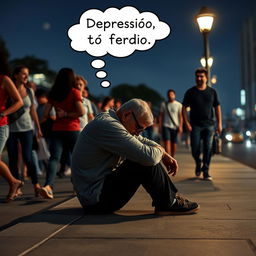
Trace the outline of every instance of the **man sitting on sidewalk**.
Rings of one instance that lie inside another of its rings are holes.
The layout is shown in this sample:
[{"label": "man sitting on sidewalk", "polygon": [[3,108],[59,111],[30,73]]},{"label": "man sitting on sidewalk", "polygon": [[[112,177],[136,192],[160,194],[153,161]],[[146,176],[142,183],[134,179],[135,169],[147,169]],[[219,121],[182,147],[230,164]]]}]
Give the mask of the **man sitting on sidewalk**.
[{"label": "man sitting on sidewalk", "polygon": [[191,202],[177,194],[177,190],[168,175],[163,166],[165,166],[169,174],[175,176],[178,169],[178,165],[175,159],[165,152],[164,148],[158,144],[139,135],[145,128],[153,124],[153,116],[151,111],[146,102],[139,99],[132,99],[124,104],[116,111],[103,112],[96,116],[94,120],[90,122],[80,134],[72,155],[72,179],[78,198],[86,213],[91,213],[100,214],[111,213],[123,207],[132,197],[141,184],[152,198],[155,209],[155,213],[160,215],[183,214],[189,214],[199,210],[199,206],[196,202]]}]

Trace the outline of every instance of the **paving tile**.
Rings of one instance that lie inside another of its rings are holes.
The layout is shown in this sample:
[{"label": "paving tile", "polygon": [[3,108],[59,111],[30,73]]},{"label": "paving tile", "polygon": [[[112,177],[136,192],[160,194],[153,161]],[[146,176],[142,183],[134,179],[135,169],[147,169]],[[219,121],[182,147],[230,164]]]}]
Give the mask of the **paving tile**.
[{"label": "paving tile", "polygon": [[80,256],[78,255],[95,256],[119,255],[126,256],[154,256],[159,255],[164,256],[168,256],[172,255],[179,256],[195,255],[200,256],[230,256],[228,255],[237,256],[255,256],[247,241],[243,240],[210,240],[206,239],[202,240],[170,239],[52,239],[39,248],[29,254],[30,255],[40,256],[48,254],[53,255],[73,255]]}]

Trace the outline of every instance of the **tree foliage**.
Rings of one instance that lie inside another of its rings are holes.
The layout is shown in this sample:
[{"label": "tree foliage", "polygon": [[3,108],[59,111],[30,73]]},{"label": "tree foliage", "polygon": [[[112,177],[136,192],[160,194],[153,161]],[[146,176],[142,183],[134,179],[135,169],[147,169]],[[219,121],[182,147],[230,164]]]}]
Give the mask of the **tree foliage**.
[{"label": "tree foliage", "polygon": [[5,44],[4,40],[0,37],[0,72],[1,74],[10,75],[10,70],[8,62],[9,54],[9,52],[5,45]]},{"label": "tree foliage", "polygon": [[17,58],[10,61],[10,66],[11,64],[12,69],[17,66],[22,65],[24,65],[29,68],[30,74],[35,74],[40,73],[44,74],[47,78],[47,80],[50,84],[51,83],[54,81],[56,74],[57,73],[49,69],[48,65],[48,61],[43,59],[38,58],[34,56],[26,56],[22,58]]},{"label": "tree foliage", "polygon": [[30,71],[31,74],[42,73],[46,75],[50,75],[54,74],[55,76],[55,72],[49,69],[48,66],[48,61],[43,59],[40,59],[32,55],[33,56],[26,56],[22,58],[18,58],[14,59],[11,61],[10,62],[11,67],[14,68],[15,66],[24,65],[28,67]]},{"label": "tree foliage", "polygon": [[137,86],[133,86],[128,84],[121,84],[117,86],[116,86],[111,89],[110,95],[114,97],[115,99],[119,99],[123,102],[125,102],[133,98],[138,98],[142,99],[146,101],[150,101],[154,106],[158,106],[163,100],[163,99],[158,92],[150,88],[144,84],[141,84]]}]

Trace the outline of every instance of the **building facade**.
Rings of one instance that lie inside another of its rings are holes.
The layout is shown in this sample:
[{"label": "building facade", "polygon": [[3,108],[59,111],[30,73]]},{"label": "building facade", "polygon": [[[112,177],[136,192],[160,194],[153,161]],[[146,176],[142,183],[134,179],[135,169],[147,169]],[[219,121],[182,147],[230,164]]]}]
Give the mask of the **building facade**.
[{"label": "building facade", "polygon": [[245,112],[245,118],[250,127],[256,125],[256,10],[254,15],[253,15],[246,20],[243,25],[242,31],[241,42],[241,105]]}]

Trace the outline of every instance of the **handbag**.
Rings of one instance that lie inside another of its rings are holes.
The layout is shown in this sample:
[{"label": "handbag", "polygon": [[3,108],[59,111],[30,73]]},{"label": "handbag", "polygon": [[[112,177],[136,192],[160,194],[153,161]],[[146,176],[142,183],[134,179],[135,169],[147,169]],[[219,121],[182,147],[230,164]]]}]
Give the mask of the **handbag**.
[{"label": "handbag", "polygon": [[[23,106],[20,108],[15,112],[8,115],[8,124],[10,124],[14,122],[20,118],[20,117],[25,111],[24,107]],[[7,104],[7,106],[13,105],[12,104],[12,103],[11,101],[10,105]]]},{"label": "handbag", "polygon": [[38,148],[37,152],[38,156],[38,160],[48,160],[50,156],[49,150],[48,149],[47,144],[44,138],[40,138],[38,142]]},{"label": "handbag", "polygon": [[[21,107],[16,111],[8,115],[8,124],[10,124],[14,122],[20,118],[25,112],[25,110],[23,106]],[[33,96],[29,88],[26,88],[27,93],[31,101],[32,103],[33,101]],[[10,107],[13,103],[13,101],[10,97],[7,101],[6,106],[6,108]]]},{"label": "handbag", "polygon": [[216,132],[213,136],[212,149],[212,155],[216,154],[220,154],[222,151],[222,139],[221,139],[219,134],[217,133]]}]

